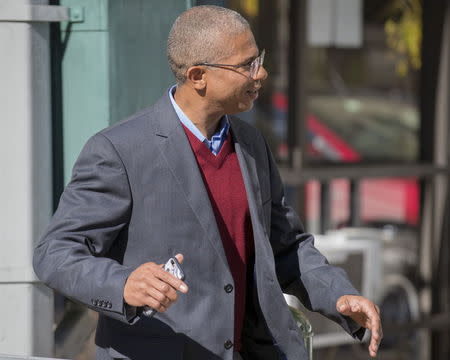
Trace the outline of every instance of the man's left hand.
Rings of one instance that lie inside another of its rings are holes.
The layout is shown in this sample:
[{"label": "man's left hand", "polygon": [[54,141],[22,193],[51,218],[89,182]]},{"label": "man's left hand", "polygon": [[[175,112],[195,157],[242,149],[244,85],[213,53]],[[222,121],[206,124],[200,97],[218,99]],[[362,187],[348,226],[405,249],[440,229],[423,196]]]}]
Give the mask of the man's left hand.
[{"label": "man's left hand", "polygon": [[337,310],[342,314],[348,316],[361,326],[371,331],[371,338],[369,348],[369,353],[371,357],[376,357],[379,345],[383,336],[381,322],[379,307],[369,300],[361,296],[349,295],[344,295],[339,298],[336,304]]}]

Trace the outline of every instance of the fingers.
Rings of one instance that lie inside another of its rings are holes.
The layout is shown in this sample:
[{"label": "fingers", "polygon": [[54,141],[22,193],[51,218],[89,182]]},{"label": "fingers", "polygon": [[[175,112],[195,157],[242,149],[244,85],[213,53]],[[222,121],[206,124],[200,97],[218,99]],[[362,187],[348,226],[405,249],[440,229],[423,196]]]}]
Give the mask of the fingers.
[{"label": "fingers", "polygon": [[375,357],[377,353],[382,337],[382,333],[381,328],[378,330],[372,330],[371,338],[369,346],[369,353],[371,357]]},{"label": "fingers", "polygon": [[344,315],[348,316],[354,313],[362,312],[361,311],[361,305],[358,298],[362,298],[363,297],[346,295],[339,298],[339,299],[336,306],[337,310]]},{"label": "fingers", "polygon": [[370,304],[373,306],[369,306],[369,310],[367,311],[367,315],[369,318],[370,325],[369,328],[371,331],[371,338],[369,346],[369,352],[370,356],[375,357],[377,353],[380,344],[383,337],[382,327],[381,323],[380,312],[379,307],[374,304]]},{"label": "fingers", "polygon": [[[124,299],[126,303],[132,306],[149,306],[160,312],[165,311],[171,304],[177,300],[178,296],[177,291],[185,293],[189,290],[184,282],[165,271],[160,265],[150,262],[140,266],[132,272],[125,283],[124,292]],[[183,261],[183,257],[180,253],[176,260]]]},{"label": "fingers", "polygon": [[[181,280],[177,278],[160,267],[155,271],[154,275],[159,279],[168,284],[175,289],[182,292],[183,293],[187,293],[188,289],[187,285]],[[181,254],[181,258],[182,260],[182,256]]]},{"label": "fingers", "polygon": [[383,337],[380,314],[380,309],[372,302],[364,297],[351,295],[345,295],[338,299],[336,306],[337,310],[344,315],[351,317],[355,322],[371,331],[371,337],[368,350],[371,357],[375,357],[377,353],[379,345]]},{"label": "fingers", "polygon": [[181,265],[182,262],[183,264],[184,256],[182,254],[179,254],[175,255],[175,257]]},{"label": "fingers", "polygon": [[361,312],[365,315],[366,319],[366,326],[371,332],[371,336],[370,343],[368,349],[371,357],[376,357],[378,349],[382,339],[382,328],[379,308],[375,304],[368,300],[363,298],[361,306]]},{"label": "fingers", "polygon": [[165,312],[172,303],[176,301],[178,296],[175,290],[165,283],[161,282],[161,283],[156,285],[148,291],[148,297],[146,301],[147,305],[160,312]]},{"label": "fingers", "polygon": [[153,285],[148,292],[148,294],[160,302],[165,306],[167,306],[171,303],[176,301],[178,297],[176,290],[166,283],[159,281],[155,280],[153,284],[151,285]]},{"label": "fingers", "polygon": [[151,296],[148,296],[144,301],[146,305],[159,312],[165,312],[170,305],[170,303],[168,303],[165,305],[160,301]]},{"label": "fingers", "polygon": [[342,296],[338,301],[336,307],[338,311],[344,315],[349,315],[352,313],[352,309],[349,296]]}]

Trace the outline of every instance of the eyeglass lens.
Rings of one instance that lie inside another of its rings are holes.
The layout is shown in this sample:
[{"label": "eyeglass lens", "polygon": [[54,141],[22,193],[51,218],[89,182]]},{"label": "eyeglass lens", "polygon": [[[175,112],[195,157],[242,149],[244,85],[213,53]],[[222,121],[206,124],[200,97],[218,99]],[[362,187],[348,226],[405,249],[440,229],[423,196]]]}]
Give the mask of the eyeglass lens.
[{"label": "eyeglass lens", "polygon": [[260,67],[263,66],[264,58],[265,54],[265,50],[263,50],[259,56],[251,63],[250,76],[253,78],[255,78],[258,73]]}]

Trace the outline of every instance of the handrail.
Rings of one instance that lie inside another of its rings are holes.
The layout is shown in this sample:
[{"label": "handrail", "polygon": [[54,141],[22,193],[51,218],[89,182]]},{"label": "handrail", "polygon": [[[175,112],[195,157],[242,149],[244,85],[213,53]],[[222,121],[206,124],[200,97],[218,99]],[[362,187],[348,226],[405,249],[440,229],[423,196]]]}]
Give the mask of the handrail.
[{"label": "handrail", "polygon": [[404,165],[353,165],[310,167],[299,169],[279,166],[281,176],[285,184],[292,185],[299,185],[309,180],[329,180],[337,178],[360,179],[364,178],[395,177],[417,177],[422,178],[437,175],[450,175],[450,168],[437,166],[430,164],[408,164]]}]

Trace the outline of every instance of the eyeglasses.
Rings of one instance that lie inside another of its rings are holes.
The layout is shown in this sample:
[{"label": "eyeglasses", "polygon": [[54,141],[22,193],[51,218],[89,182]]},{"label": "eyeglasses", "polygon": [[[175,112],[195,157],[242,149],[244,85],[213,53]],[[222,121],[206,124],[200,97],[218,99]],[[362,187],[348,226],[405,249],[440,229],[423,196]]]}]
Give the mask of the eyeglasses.
[{"label": "eyeglasses", "polygon": [[255,79],[258,73],[261,66],[263,66],[265,53],[265,50],[263,49],[260,54],[259,56],[247,63],[243,64],[234,65],[230,64],[226,64],[208,63],[207,62],[203,63],[197,63],[192,66],[207,66],[227,69],[232,68],[236,69],[241,68],[247,69],[250,78]]}]

